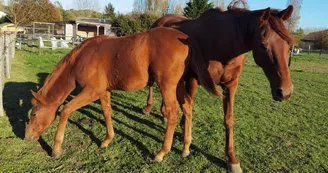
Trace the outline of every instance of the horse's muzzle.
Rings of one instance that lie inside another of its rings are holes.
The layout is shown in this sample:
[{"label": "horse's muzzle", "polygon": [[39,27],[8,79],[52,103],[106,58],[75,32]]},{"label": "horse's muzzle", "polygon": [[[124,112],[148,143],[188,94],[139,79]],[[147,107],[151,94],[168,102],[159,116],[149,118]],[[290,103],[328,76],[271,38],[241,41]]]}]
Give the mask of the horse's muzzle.
[{"label": "horse's muzzle", "polygon": [[276,90],[276,91],[272,93],[273,97],[274,100],[277,101],[281,101],[279,102],[285,101],[289,101],[291,97],[291,95],[293,91],[293,90],[287,94],[285,94],[283,89],[279,88],[277,89]]},{"label": "horse's muzzle", "polygon": [[34,135],[25,134],[25,139],[28,141],[36,141],[40,138],[38,137],[37,137]]}]

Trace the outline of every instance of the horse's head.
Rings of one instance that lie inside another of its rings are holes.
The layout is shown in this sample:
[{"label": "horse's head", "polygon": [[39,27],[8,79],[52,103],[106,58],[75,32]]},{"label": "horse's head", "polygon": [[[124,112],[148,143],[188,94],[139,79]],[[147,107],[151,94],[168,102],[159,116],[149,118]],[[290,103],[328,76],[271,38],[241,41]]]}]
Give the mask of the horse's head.
[{"label": "horse's head", "polygon": [[293,42],[293,40],[290,35],[284,24],[284,22],[290,18],[293,10],[293,6],[289,6],[288,8],[282,11],[273,11],[269,8],[260,12],[258,27],[255,30],[254,34],[253,55],[256,63],[264,70],[265,74],[270,81],[271,91],[274,100],[279,101],[284,101],[289,100],[291,95],[293,91],[293,86],[290,78],[290,74],[288,66],[289,54],[289,44]]},{"label": "horse's head", "polygon": [[33,141],[38,140],[38,139],[43,132],[50,126],[55,119],[55,115],[57,110],[57,107],[47,103],[45,99],[38,93],[36,93],[32,91],[32,95],[35,97],[31,99],[33,107],[31,112],[29,124],[26,130],[25,137],[28,140]]}]

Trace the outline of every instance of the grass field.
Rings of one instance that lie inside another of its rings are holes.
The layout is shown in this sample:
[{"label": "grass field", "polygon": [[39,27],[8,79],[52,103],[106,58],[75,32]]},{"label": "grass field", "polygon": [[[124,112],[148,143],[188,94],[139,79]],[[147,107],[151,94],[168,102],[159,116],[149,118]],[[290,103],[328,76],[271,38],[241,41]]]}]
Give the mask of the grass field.
[{"label": "grass field", "polygon": [[[30,89],[35,89],[37,85],[41,85],[48,74],[67,51],[44,51],[41,57],[37,53],[17,51],[12,67],[12,78],[6,82],[4,92],[4,106],[7,116],[0,118],[0,172],[226,172],[226,158],[224,152],[225,137],[224,133],[222,100],[209,95],[201,87],[198,91],[193,112],[193,139],[191,149],[191,155],[185,159],[180,157],[182,147],[181,128],[177,126],[172,149],[161,164],[152,162],[153,155],[161,149],[165,128],[160,117],[160,96],[157,89],[155,95],[155,105],[151,114],[147,116],[140,113],[145,103],[147,93],[146,89],[135,92],[112,92],[113,119],[116,136],[107,149],[103,150],[98,148],[105,135],[105,128],[99,102],[96,102],[73,113],[66,128],[65,137],[63,144],[64,154],[60,159],[54,159],[49,156],[58,122],[58,117],[53,125],[44,132],[41,139],[37,142],[29,142],[23,139],[29,112],[31,107],[30,101],[31,97]],[[328,57],[313,55],[305,55],[294,56],[291,66],[294,93],[290,102],[276,103],[271,97],[268,82],[261,69],[254,65],[253,57],[248,57],[246,66],[240,80],[240,85],[236,96],[235,113],[235,137],[236,155],[239,159],[244,172],[328,172]]]}]

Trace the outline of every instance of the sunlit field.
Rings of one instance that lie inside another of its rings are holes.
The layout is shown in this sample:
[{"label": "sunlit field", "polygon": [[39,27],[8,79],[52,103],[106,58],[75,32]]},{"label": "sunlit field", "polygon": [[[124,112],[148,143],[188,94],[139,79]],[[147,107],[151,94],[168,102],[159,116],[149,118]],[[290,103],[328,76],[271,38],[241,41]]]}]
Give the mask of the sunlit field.
[{"label": "sunlit field", "polygon": [[[160,110],[161,97],[156,87],[155,92],[155,105],[150,115],[142,115],[141,108],[145,105],[147,96],[147,89],[134,92],[126,92],[116,91],[112,93],[113,123],[115,131],[115,138],[106,150],[99,147],[106,134],[103,117],[99,100],[73,113],[67,125],[63,144],[64,154],[59,160],[50,157],[53,141],[59,118],[44,132],[38,142],[29,142],[24,139],[25,129],[29,118],[28,114],[31,108],[31,89],[36,90],[37,85],[41,86],[47,76],[52,70],[56,64],[68,51],[54,50],[47,50],[40,56],[36,53],[24,51],[17,51],[12,67],[11,79],[6,82],[4,88],[4,108],[7,116],[0,118],[0,172],[226,172],[225,141],[222,100],[210,95],[201,87],[197,92],[193,113],[193,139],[191,149],[191,155],[187,158],[181,158],[182,146],[182,134],[181,127],[177,126],[171,152],[165,157],[163,163],[156,163],[152,161],[153,157],[160,149],[164,138],[165,126],[162,122]],[[291,65],[291,73],[294,86],[294,94],[289,102],[275,102],[270,95],[269,83],[261,69],[256,66],[249,52],[244,71],[241,76],[235,102],[235,139],[236,155],[244,172],[328,172],[328,55],[304,54],[293,57]],[[77,94],[78,90],[69,95],[68,101]]]}]

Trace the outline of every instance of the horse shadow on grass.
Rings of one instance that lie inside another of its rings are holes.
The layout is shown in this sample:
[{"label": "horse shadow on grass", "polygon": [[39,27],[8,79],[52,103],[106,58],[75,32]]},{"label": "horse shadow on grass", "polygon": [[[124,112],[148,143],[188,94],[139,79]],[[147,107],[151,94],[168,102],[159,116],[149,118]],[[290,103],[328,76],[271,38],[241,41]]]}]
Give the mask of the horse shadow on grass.
[{"label": "horse shadow on grass", "polygon": [[[12,127],[12,130],[16,137],[23,139],[25,138],[25,133],[26,125],[29,120],[28,115],[29,111],[32,107],[31,101],[32,97],[31,90],[37,91],[37,86],[42,86],[45,80],[49,73],[37,73],[38,79],[38,83],[30,82],[9,82],[5,83],[3,93],[3,106],[7,117]],[[41,136],[38,141],[43,149],[49,154],[51,151],[51,147],[46,143]]]},{"label": "horse shadow on grass", "polygon": [[4,104],[3,105],[5,112],[12,127],[14,134],[18,137],[22,139],[24,139],[25,135],[25,131],[26,125],[29,119],[28,117],[28,113],[29,111],[32,107],[31,101],[32,97],[31,90],[36,90],[37,86],[41,85],[44,81],[48,75],[48,73],[40,73],[36,76],[39,76],[38,83],[30,82],[9,82],[5,83],[4,89],[3,92],[3,100]]},{"label": "horse shadow on grass", "polygon": [[[121,113],[131,120],[141,124],[149,126],[149,127],[161,132],[161,133],[165,133],[165,129],[163,125],[158,125],[155,123],[146,119],[142,118],[142,114],[140,117],[129,113],[129,112],[125,110],[132,110],[139,113],[141,109],[128,103],[122,99],[120,99],[123,95],[114,92],[112,93],[111,106],[113,111]],[[135,144],[138,149],[145,155],[151,158],[154,158],[154,156],[142,142],[136,140],[132,137],[122,131],[114,127],[115,133],[120,135],[123,137],[128,139],[131,143]],[[159,143],[163,143],[163,139],[158,138],[158,137],[151,134],[146,131],[131,125],[117,118],[113,117],[112,116],[112,120],[119,124],[131,129],[134,131],[154,140]],[[211,162],[223,168],[227,168],[226,162],[216,157],[205,152],[200,148],[193,144],[191,144],[190,149],[196,152],[200,153],[204,156]],[[98,122],[105,126],[104,120],[93,115],[88,111],[91,110],[102,115],[102,111],[94,106],[89,105],[77,111],[85,115],[89,118]],[[92,136],[89,131],[85,129],[80,125],[76,126],[83,131],[88,131],[86,134],[90,136],[90,139],[94,141],[100,147],[101,141],[94,136],[91,131]],[[175,131],[174,136],[174,140],[182,140],[182,133],[176,132]],[[181,150],[173,146],[171,150],[177,153],[181,152]],[[155,118],[162,119],[160,115],[154,114],[150,114],[155,116]]]},{"label": "horse shadow on grass", "polygon": [[[38,83],[28,82],[7,82],[4,87],[3,95],[4,103],[4,109],[11,125],[14,133],[18,138],[24,139],[26,126],[29,120],[28,115],[29,111],[32,107],[31,101],[32,97],[31,90],[36,90],[37,86],[42,86],[49,73],[40,73],[36,75],[39,76]],[[142,118],[141,109],[133,105],[120,98],[129,97],[118,92],[114,92],[111,94],[112,98],[111,103],[113,111],[121,113],[131,120],[143,124],[163,133],[165,133],[165,129],[164,127],[146,119]],[[146,155],[151,158],[155,157],[146,145],[130,136],[130,135],[119,129],[114,127],[115,133],[127,139],[132,143],[135,144],[142,154]],[[163,140],[143,130],[133,126],[117,118],[112,117],[113,121],[119,124],[131,129],[162,144]],[[100,109],[91,105],[87,105],[77,111],[105,126],[104,120],[93,115],[88,111],[91,110],[102,114],[101,108]],[[205,156],[208,160],[217,165],[224,168],[226,167],[226,162],[205,152],[200,148],[192,144],[190,145],[191,150],[198,152]],[[83,127],[80,122],[76,122],[69,119],[68,122],[76,126],[84,133],[89,136],[91,140],[99,146],[101,145],[101,140],[95,136],[93,132]],[[41,137],[38,141],[40,145],[47,154],[51,156],[52,150],[48,143]],[[66,100],[66,104],[69,101],[81,91],[81,87],[77,87]],[[181,140],[182,134],[176,131],[174,136],[175,140]],[[139,112],[141,116],[131,115],[127,110],[131,110],[135,112]],[[158,119],[162,120],[162,116],[155,114],[150,114]],[[172,146],[172,150],[176,152],[182,152],[178,149]],[[135,98],[131,97],[130,99],[135,103]],[[96,100],[96,104],[100,104],[100,102]]]}]

